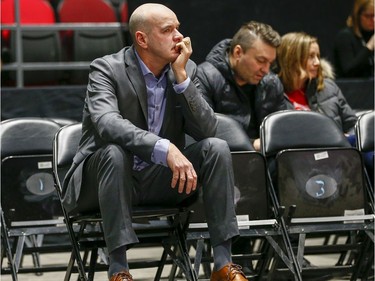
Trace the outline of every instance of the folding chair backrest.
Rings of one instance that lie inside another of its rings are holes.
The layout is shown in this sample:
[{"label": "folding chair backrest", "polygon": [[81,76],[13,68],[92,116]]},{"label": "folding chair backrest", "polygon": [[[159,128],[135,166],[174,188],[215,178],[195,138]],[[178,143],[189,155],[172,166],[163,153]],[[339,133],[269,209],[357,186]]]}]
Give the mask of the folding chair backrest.
[{"label": "folding chair backrest", "polygon": [[41,118],[18,118],[2,121],[0,127],[1,153],[1,203],[8,227],[30,225],[32,221],[37,221],[41,224],[46,220],[50,220],[57,216],[61,216],[61,208],[54,188],[52,172],[52,143],[54,135],[60,128],[58,124],[50,120]]},{"label": "folding chair backrest", "polygon": [[262,152],[266,157],[275,155],[280,151],[284,149],[331,147],[352,147],[340,129],[331,118],[319,113],[310,111],[303,111],[287,110],[285,111],[281,111],[268,115],[263,121],[260,128],[261,134],[261,140]]},{"label": "folding chair backrest", "polygon": [[57,185],[57,191],[61,193],[63,180],[67,171],[70,167],[73,162],[74,157],[78,148],[82,132],[82,123],[75,123],[63,127],[56,133],[54,141],[53,152],[53,170],[55,178]]},{"label": "folding chair backrest", "polygon": [[[235,186],[234,193],[236,209],[236,213],[239,219],[250,220],[264,219],[268,218],[268,211],[269,206],[267,184],[265,161],[264,157],[258,152],[254,151],[248,136],[239,123],[230,117],[222,114],[216,113],[218,120],[218,125],[216,137],[226,140],[232,153],[232,160],[234,172]],[[197,202],[192,206],[194,212],[190,220],[192,223],[205,222],[205,218],[202,198],[199,198]]]},{"label": "folding chair backrest", "polygon": [[[235,184],[234,189],[234,196],[236,213],[239,220],[252,220],[269,219],[269,204],[266,175],[265,162],[264,157],[259,152],[251,151],[244,151],[242,152],[232,152],[232,158],[234,173]],[[189,220],[192,223],[201,223],[206,222],[204,207],[201,195],[194,204],[189,207],[194,211]]]},{"label": "folding chair backrest", "polygon": [[375,112],[373,111],[369,111],[369,112],[361,114],[358,119],[356,124],[355,129],[357,140],[356,144],[358,149],[363,152],[367,152],[374,151],[374,126]]},{"label": "folding chair backrest", "polygon": [[359,214],[365,214],[365,203],[364,182],[361,157],[357,150],[350,148],[336,149],[318,150],[314,149],[298,150],[284,150],[276,157],[277,165],[277,183],[279,194],[280,204],[288,207],[294,205],[297,207],[293,216],[297,218],[317,216],[344,216],[356,211]]},{"label": "folding chair backrest", "polygon": [[246,152],[232,152],[232,158],[235,182],[235,204],[237,216],[244,216],[249,220],[253,220],[268,219],[270,214],[266,170],[265,158],[258,152],[252,151]]},{"label": "folding chair backrest", "polygon": [[48,154],[52,154],[52,145],[54,134],[60,129],[60,125],[48,119],[33,117],[20,118],[10,119],[1,122],[0,138],[1,140],[1,158],[3,159],[8,156],[21,155]]},{"label": "folding chair backrest", "polygon": [[[255,151],[250,141],[248,136],[239,122],[230,117],[220,113],[215,113],[216,117],[217,117],[218,123],[217,129],[215,137],[226,140],[231,151]],[[195,140],[186,134],[186,145],[189,145],[195,142]]]},{"label": "folding chair backrest", "polygon": [[250,141],[248,136],[242,127],[239,122],[230,117],[219,113],[215,113],[218,120],[218,126],[217,131],[215,137],[226,140],[231,151],[253,151],[254,149]]},{"label": "folding chair backrest", "polygon": [[266,166],[264,157],[260,153],[255,151],[248,136],[239,122],[230,117],[220,113],[216,113],[218,121],[218,125],[216,137],[226,140],[232,153],[232,160],[234,173],[235,185],[234,191],[235,197],[236,214],[244,219],[251,220],[267,219],[269,216],[269,202],[267,185]]},{"label": "folding chair backrest", "polygon": [[282,111],[267,116],[261,126],[261,140],[263,153],[270,158],[275,157],[275,175],[273,180],[281,205],[287,207],[296,206],[294,217],[338,216],[342,216],[350,212],[357,212],[364,213],[365,203],[365,189],[361,155],[356,149],[351,147],[345,136],[333,121],[333,120],[319,113],[304,111]]}]

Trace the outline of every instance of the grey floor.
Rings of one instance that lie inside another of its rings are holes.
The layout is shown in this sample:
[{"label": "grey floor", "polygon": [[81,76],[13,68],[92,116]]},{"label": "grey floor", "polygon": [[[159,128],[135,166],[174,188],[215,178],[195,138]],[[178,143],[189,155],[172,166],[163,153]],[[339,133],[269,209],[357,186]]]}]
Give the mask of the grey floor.
[{"label": "grey floor", "polygon": [[[65,272],[46,272],[39,276],[32,273],[22,274],[18,274],[18,281],[51,281],[64,280]],[[66,253],[58,253],[54,254],[41,254],[40,259],[42,265],[55,264],[53,265],[59,264],[66,265],[70,256]],[[161,253],[160,248],[157,247],[153,248],[145,248],[133,250],[129,250],[128,254],[130,258],[154,257],[159,257]],[[134,279],[140,281],[153,280],[156,270],[156,268],[150,268],[146,269],[140,269],[132,270],[131,273],[133,275]],[[106,272],[95,272],[95,280],[101,280],[103,281],[108,280]],[[26,267],[32,265],[32,260],[30,256],[26,256],[24,262]],[[1,281],[13,281],[10,275],[1,275]],[[167,277],[169,272],[170,266],[167,266],[163,275],[163,277]],[[76,274],[70,280],[77,280]]]},{"label": "grey floor", "polygon": [[[33,273],[23,273],[18,275],[18,281],[39,281],[64,280],[65,272],[45,272],[41,275],[37,275]],[[133,260],[136,259],[141,260],[145,258],[158,258],[161,254],[161,247],[148,247],[146,248],[136,248],[128,250],[128,257]],[[70,255],[66,253],[56,253],[54,254],[40,254],[40,263],[45,266],[53,264],[66,265]],[[137,269],[131,270],[134,280],[141,281],[152,281],[156,271],[156,268],[148,268],[146,269]],[[329,265],[334,264],[337,259],[337,255],[327,255],[323,256],[309,256],[308,259],[314,265]],[[105,272],[95,272],[95,281],[103,280],[102,281],[108,280]],[[25,255],[23,262],[24,266],[28,266],[32,265],[32,260],[30,255]],[[171,266],[167,265],[164,270],[162,276],[163,279],[167,280],[170,272]],[[1,276],[0,275],[0,280],[5,281],[12,281],[11,275],[6,274]],[[332,280],[349,280],[349,277],[333,278]],[[322,243],[318,240],[313,240],[306,241],[311,244],[316,243]],[[74,275],[70,280],[77,280],[76,275]],[[6,260],[2,263],[6,265]],[[190,255],[194,255],[193,251]],[[199,279],[204,279],[203,277]]]}]

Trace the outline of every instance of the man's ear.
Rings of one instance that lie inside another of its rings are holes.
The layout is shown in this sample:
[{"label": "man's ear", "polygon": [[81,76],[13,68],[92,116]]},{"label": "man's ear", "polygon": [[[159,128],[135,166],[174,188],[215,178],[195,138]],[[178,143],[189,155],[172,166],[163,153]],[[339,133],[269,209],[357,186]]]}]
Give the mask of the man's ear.
[{"label": "man's ear", "polygon": [[136,43],[142,48],[147,48],[147,35],[143,32],[139,31],[138,30],[135,34]]},{"label": "man's ear", "polygon": [[243,50],[241,46],[240,45],[236,45],[233,50],[233,54],[234,58],[236,58],[240,57],[240,56],[243,52]]}]

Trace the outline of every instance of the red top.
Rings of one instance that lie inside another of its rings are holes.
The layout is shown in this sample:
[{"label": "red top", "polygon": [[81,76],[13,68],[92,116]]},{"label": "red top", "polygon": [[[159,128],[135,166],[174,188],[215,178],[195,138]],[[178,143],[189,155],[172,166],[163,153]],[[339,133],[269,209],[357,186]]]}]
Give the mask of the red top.
[{"label": "red top", "polygon": [[288,97],[291,102],[296,110],[310,110],[307,99],[305,93],[305,89],[298,89],[300,90],[295,90],[288,93],[287,94]]}]

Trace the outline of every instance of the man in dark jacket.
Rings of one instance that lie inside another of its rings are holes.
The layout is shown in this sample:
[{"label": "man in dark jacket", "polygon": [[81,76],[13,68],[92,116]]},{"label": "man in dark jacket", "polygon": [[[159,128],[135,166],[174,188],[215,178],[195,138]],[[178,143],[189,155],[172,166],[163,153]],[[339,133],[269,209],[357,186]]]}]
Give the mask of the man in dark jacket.
[{"label": "man in dark jacket", "polygon": [[280,35],[267,24],[251,21],[240,28],[232,39],[226,39],[220,42],[214,47],[206,57],[206,61],[198,66],[198,76],[201,82],[201,89],[206,100],[215,112],[221,113],[231,117],[240,123],[251,141],[255,150],[260,150],[259,133],[259,126],[263,119],[269,114],[276,111],[287,109],[287,104],[283,94],[283,88],[278,78],[273,73],[269,73],[271,65],[276,58],[276,49],[280,43]]},{"label": "man in dark jacket", "polygon": [[[251,21],[240,28],[232,39],[225,39],[217,44],[206,57],[206,61],[199,65],[197,74],[201,82],[200,86],[204,97],[214,111],[228,116],[239,122],[248,136],[251,143],[255,150],[260,150],[259,127],[264,117],[273,112],[287,109],[287,102],[284,96],[283,86],[277,76],[269,72],[272,64],[276,58],[276,49],[280,43],[280,35],[267,24]],[[239,238],[233,246],[233,254],[251,252],[249,240]],[[250,273],[251,264],[244,260],[241,264],[245,273]]]}]

